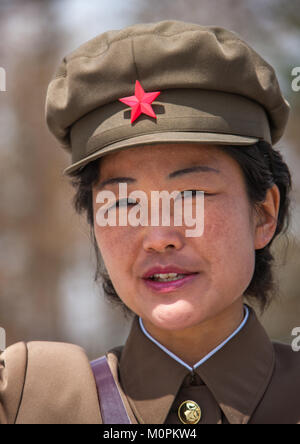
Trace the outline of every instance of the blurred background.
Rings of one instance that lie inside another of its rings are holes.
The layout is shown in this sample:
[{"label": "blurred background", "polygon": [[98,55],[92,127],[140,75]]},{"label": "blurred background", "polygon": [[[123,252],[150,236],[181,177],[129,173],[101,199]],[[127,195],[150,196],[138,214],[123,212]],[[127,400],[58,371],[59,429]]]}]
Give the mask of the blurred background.
[{"label": "blurred background", "polygon": [[78,344],[85,348],[91,360],[99,356],[111,347],[125,343],[131,322],[124,318],[121,311],[109,305],[104,299],[98,286],[93,281],[95,266],[94,252],[89,240],[88,227],[84,217],[77,216],[71,205],[73,189],[66,178],[62,176],[62,171],[70,162],[69,155],[60,148],[46,127],[44,116],[46,88],[62,57],[82,43],[107,30],[117,29],[140,22],[149,22],[170,19],[184,20],[203,25],[220,25],[235,31],[275,67],[284,94],[289,101],[292,109],[286,135],[276,146],[283,154],[292,171],[294,188],[292,196],[293,217],[289,233],[276,241],[273,248],[276,255],[275,267],[279,285],[279,295],[261,319],[271,337],[291,344],[291,330],[300,324],[300,290],[299,285],[300,255],[300,93],[292,90],[292,69],[300,64],[300,9],[298,0],[125,0],[42,0],[0,0],[0,66],[6,70],[6,91],[0,93],[0,326],[6,328],[7,346],[17,341],[44,340],[70,342]]}]

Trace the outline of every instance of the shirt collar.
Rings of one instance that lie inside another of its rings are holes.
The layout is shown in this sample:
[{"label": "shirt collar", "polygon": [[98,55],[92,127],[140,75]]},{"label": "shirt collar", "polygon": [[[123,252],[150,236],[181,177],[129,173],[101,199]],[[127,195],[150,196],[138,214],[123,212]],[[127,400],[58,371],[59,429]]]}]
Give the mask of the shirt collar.
[{"label": "shirt collar", "polygon": [[185,367],[190,371],[194,370],[201,365],[214,354],[219,350],[230,340],[241,330],[247,321],[249,315],[249,311],[248,307],[244,303],[244,317],[242,321],[232,334],[228,336],[225,340],[212,350],[208,354],[195,364],[192,367],[183,361],[177,356],[160,343],[154,338],[150,334],[146,329],[143,324],[142,318],[139,316],[139,323],[142,330],[145,335],[153,342],[171,357]]},{"label": "shirt collar", "polygon": [[[272,344],[252,308],[248,307],[249,311],[249,316],[247,321],[239,331],[219,349],[194,370],[213,394],[229,423],[236,424],[247,423],[260,400],[270,380],[274,365],[274,353]],[[185,377],[190,373],[189,369],[174,359],[145,335],[141,330],[138,316],[135,316],[130,332],[122,352],[119,363],[120,381],[129,403],[139,423],[152,424],[163,424]]]}]

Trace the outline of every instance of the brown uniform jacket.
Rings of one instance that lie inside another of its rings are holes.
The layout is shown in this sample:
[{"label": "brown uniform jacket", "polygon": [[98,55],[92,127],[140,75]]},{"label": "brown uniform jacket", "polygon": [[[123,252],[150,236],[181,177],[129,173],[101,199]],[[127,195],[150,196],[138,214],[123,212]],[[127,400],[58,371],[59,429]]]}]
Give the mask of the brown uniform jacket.
[{"label": "brown uniform jacket", "polygon": [[[124,346],[116,347],[107,353],[108,360],[132,423],[157,424],[180,424],[176,411],[183,400],[192,399],[200,405],[202,412],[200,423],[221,424],[293,424],[300,423],[300,353],[293,352],[291,346],[279,343],[272,343],[258,320],[254,311],[250,308],[249,318],[244,327],[224,346],[195,370],[195,375],[167,354],[146,337],[140,328],[137,315],[133,321],[132,328]],[[69,424],[73,423],[102,424],[94,378],[85,350],[75,344],[33,341],[27,343],[19,342],[7,348],[0,356],[0,424]]]}]

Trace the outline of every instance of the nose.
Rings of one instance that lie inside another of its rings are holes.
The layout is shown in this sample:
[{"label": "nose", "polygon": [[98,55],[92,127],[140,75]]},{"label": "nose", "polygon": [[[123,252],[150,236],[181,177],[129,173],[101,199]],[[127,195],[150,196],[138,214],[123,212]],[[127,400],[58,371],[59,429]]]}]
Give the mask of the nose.
[{"label": "nose", "polygon": [[184,239],[181,233],[175,229],[170,227],[148,227],[145,235],[143,241],[143,247],[146,252],[158,252],[162,253],[168,250],[174,249],[179,250],[183,247],[184,243],[183,244]]}]

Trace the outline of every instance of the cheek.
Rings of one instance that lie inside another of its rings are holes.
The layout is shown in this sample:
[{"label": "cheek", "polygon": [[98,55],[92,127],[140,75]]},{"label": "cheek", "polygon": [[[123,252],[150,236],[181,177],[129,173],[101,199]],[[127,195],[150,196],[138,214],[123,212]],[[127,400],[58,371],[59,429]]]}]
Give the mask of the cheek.
[{"label": "cheek", "polygon": [[102,205],[97,204],[95,198],[95,193],[94,195],[94,209],[93,213],[94,223],[94,232],[98,247],[107,269],[110,275],[110,269],[112,269],[119,266],[120,257],[124,257],[124,254],[128,247],[127,242],[128,238],[124,232],[127,228],[125,227],[102,226],[97,223],[97,213],[100,209]]},{"label": "cheek", "polygon": [[224,199],[218,205],[208,204],[205,211],[205,218],[204,235],[203,240],[205,244],[205,250],[208,256],[211,267],[212,276],[223,281],[224,285],[230,285],[234,280],[239,285],[248,284],[253,274],[255,258],[254,239],[250,221],[249,204],[242,199],[228,197]]},{"label": "cheek", "polygon": [[128,227],[98,227],[95,231],[95,235],[100,252],[111,281],[117,294],[122,300],[131,310],[135,311],[134,299],[135,289],[133,280],[131,276],[131,268],[135,258],[133,247],[134,241]]},{"label": "cheek", "polygon": [[251,234],[250,223],[248,212],[248,208],[240,206],[229,198],[223,200],[219,205],[211,205],[207,204],[205,210],[205,224],[204,235],[210,239],[214,238],[217,241],[221,241],[225,244],[235,244],[234,240],[238,241],[238,239],[245,241],[253,241],[253,238]]},{"label": "cheek", "polygon": [[128,227],[95,227],[95,235],[99,249],[110,277],[114,280],[115,274],[120,279],[124,279],[128,270],[130,270],[130,265],[134,259],[133,249],[134,243],[133,233],[131,231]]}]

